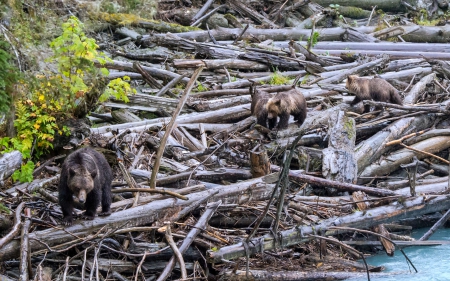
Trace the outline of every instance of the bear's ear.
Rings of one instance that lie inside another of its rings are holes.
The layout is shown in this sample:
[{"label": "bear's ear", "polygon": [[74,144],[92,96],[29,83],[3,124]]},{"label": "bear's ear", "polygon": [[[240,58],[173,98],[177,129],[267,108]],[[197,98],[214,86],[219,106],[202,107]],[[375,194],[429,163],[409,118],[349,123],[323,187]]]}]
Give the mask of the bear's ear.
[{"label": "bear's ear", "polygon": [[71,177],[75,176],[76,173],[75,169],[71,168],[69,168],[69,174]]},{"label": "bear's ear", "polygon": [[278,99],[274,101],[274,104],[278,106],[280,106],[281,102],[281,99]]}]

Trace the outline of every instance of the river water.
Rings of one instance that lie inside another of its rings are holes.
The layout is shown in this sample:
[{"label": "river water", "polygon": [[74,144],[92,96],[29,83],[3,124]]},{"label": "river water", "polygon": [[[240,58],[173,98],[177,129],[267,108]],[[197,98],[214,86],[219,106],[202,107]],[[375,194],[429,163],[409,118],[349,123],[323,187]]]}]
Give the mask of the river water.
[{"label": "river water", "polygon": [[[382,251],[377,255],[366,258],[368,264],[375,266],[384,266],[386,269],[382,272],[389,273],[393,275],[380,277],[371,276],[371,281],[450,281],[450,244],[437,246],[416,246],[404,248],[404,251],[419,272],[415,273],[414,269],[408,264],[402,253],[398,249],[395,253],[394,257],[389,257]],[[450,228],[445,228],[437,230],[428,240],[450,240]],[[419,229],[412,232],[412,237],[419,239],[429,228],[424,229]],[[367,280],[367,278],[359,278],[357,279],[347,279],[352,281]]]}]

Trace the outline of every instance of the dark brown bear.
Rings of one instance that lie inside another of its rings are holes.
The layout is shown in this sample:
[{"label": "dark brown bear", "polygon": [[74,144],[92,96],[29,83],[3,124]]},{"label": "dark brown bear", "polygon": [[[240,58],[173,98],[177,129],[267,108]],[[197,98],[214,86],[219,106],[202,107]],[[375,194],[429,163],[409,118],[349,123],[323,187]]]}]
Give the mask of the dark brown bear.
[{"label": "dark brown bear", "polygon": [[293,115],[295,120],[300,127],[306,118],[307,112],[306,101],[303,95],[298,89],[293,89],[286,92],[279,92],[273,97],[268,100],[266,107],[268,114],[268,118],[275,120],[275,125],[279,116],[279,121],[275,128],[276,129],[285,129],[288,127],[288,123],[290,115]]},{"label": "dark brown bear", "polygon": [[[361,78],[356,75],[349,75],[347,79],[346,86],[350,93],[355,94],[355,98],[351,103],[352,106],[363,100],[371,100],[396,104],[402,105],[402,100],[398,92],[390,83],[383,79],[379,78],[375,78],[369,79],[365,78]],[[364,108],[365,113],[370,111],[370,105],[365,105]]]},{"label": "dark brown bear", "polygon": [[267,101],[273,96],[269,93],[261,90],[255,89],[252,93],[251,114],[257,117],[257,124],[272,129],[274,128],[276,124],[276,120],[275,118],[271,119],[268,119],[268,112],[266,108]]},{"label": "dark brown bear", "polygon": [[63,225],[71,225],[73,220],[73,194],[77,197],[80,203],[84,203],[85,211],[82,216],[84,219],[93,220],[95,216],[97,208],[101,200],[102,211],[99,215],[110,215],[112,172],[108,163],[102,154],[91,148],[86,147],[77,150],[69,155],[65,160],[62,166],[61,171],[60,180],[58,188],[59,194],[59,202],[64,216],[63,221]]}]

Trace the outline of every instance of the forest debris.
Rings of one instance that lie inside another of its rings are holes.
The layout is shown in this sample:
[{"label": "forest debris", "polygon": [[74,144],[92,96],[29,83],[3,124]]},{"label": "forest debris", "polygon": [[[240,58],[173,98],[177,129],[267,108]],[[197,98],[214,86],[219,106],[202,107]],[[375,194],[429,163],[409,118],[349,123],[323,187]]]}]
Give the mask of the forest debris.
[{"label": "forest debris", "polygon": [[[222,203],[223,202],[219,200],[219,201],[208,204],[204,213],[199,219],[197,223],[191,230],[188,234],[186,238],[183,242],[179,249],[181,253],[184,253],[189,247],[198,234],[204,229],[206,228],[206,225],[211,217]],[[166,280],[169,276],[175,264],[175,257],[172,257],[165,269],[158,278],[157,281],[162,281]]]}]

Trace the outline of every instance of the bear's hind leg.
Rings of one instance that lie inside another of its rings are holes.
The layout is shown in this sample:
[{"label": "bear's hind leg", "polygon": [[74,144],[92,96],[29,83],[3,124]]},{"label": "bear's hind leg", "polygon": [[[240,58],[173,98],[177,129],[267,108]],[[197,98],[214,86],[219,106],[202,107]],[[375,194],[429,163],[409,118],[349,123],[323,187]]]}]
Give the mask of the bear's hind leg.
[{"label": "bear's hind leg", "polygon": [[95,218],[96,210],[99,205],[100,201],[100,196],[99,191],[98,191],[94,189],[87,195],[87,199],[85,203],[85,207],[86,211],[83,213],[82,218],[88,220],[92,220]]}]

